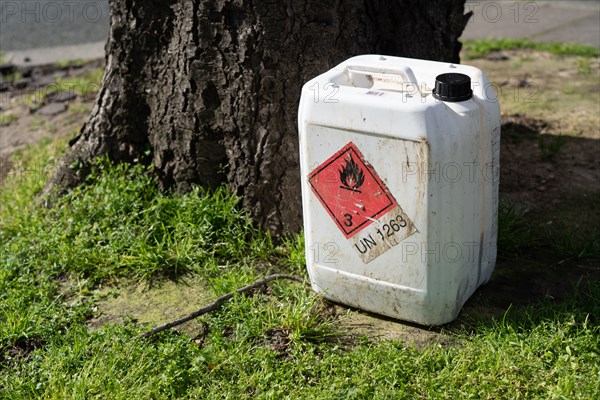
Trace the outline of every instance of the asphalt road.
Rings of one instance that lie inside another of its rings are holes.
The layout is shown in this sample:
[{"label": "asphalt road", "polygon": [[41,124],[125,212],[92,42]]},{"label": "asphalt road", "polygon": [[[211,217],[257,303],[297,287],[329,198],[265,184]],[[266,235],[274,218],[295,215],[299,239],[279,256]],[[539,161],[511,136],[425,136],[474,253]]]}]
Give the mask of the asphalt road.
[{"label": "asphalt road", "polygon": [[[101,58],[104,54],[104,44],[108,35],[109,21],[108,0],[0,0],[0,50],[8,54],[8,58],[15,64],[41,64],[76,58]],[[481,38],[526,38],[536,41],[552,41],[586,43],[600,48],[600,0],[575,1],[466,0],[465,11],[472,11],[473,15],[462,36],[461,40]]]},{"label": "asphalt road", "polygon": [[489,1],[483,0],[466,0],[465,10],[474,12],[461,38],[466,40],[484,38],[526,38],[534,41],[545,42],[555,41],[562,42],[572,42],[592,45],[600,48],[600,1],[596,0],[580,1],[528,1],[502,0]]},{"label": "asphalt road", "polygon": [[0,0],[0,50],[6,52],[60,46],[66,46],[105,41],[108,35],[109,21],[108,0]]}]

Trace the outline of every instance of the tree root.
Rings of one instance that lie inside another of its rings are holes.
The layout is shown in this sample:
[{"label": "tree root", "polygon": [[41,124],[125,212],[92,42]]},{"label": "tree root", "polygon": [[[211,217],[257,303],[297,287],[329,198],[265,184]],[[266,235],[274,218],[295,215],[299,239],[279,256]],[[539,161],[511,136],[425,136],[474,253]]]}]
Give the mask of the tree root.
[{"label": "tree root", "polygon": [[299,282],[303,282],[303,279],[298,276],[286,274],[274,274],[258,280],[251,284],[243,287],[220,297],[211,304],[196,311],[195,311],[188,315],[178,319],[156,327],[138,336],[138,338],[146,338],[162,331],[182,324],[203,315],[218,309],[224,302],[232,298],[236,294],[245,293],[262,286],[272,281],[285,279]]}]

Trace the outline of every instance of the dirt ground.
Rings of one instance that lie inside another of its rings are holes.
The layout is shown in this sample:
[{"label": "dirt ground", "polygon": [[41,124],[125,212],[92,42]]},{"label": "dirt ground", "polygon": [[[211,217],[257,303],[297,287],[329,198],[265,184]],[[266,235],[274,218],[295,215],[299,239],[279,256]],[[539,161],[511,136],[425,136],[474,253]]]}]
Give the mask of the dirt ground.
[{"label": "dirt ground", "polygon": [[[520,220],[519,235],[514,236],[513,252],[502,252],[491,281],[477,291],[465,306],[457,321],[443,328],[425,328],[395,321],[336,305],[335,314],[339,317],[341,329],[354,335],[375,338],[400,339],[419,347],[433,342],[445,344],[451,339],[442,332],[467,325],[478,319],[502,315],[510,305],[534,304],[540,301],[560,301],[589,280],[600,280],[600,261],[593,249],[599,247],[600,207],[600,66],[598,60],[555,56],[544,53],[520,51],[491,55],[488,59],[474,60],[467,63],[485,70],[497,89],[501,100],[502,120],[500,197],[502,203],[513,205]],[[0,115],[13,115],[0,120],[0,182],[9,172],[11,154],[48,136],[55,137],[75,136],[89,113],[93,103],[93,93],[56,99],[42,94],[25,102],[25,91],[44,89],[41,78],[52,74],[75,79],[90,68],[98,68],[97,63],[88,66],[59,69],[37,77],[20,90],[8,85],[8,90],[0,92]],[[162,323],[185,314],[210,302],[204,291],[188,285],[180,288],[142,288],[108,289],[102,293],[96,318],[90,322],[92,326],[131,316],[143,322]],[[60,111],[53,115],[41,115],[40,111],[49,104],[59,104],[49,111]],[[581,249],[586,240],[591,241],[591,250],[587,254]],[[185,310],[172,305],[183,303],[191,305]],[[142,302],[131,301],[142,297]]]},{"label": "dirt ground", "polygon": [[103,61],[92,61],[85,65],[45,66],[7,70],[5,75],[0,74],[0,183],[13,167],[9,157],[17,151],[39,142],[42,138],[75,137],[86,120],[91,110],[97,89],[101,82],[97,77],[90,81],[89,75],[102,67]]}]

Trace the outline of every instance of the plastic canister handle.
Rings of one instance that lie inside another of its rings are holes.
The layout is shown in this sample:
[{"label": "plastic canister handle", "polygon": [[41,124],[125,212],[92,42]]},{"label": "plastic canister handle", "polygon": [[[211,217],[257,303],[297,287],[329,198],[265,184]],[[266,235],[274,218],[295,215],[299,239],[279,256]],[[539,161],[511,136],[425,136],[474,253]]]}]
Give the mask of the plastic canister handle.
[{"label": "plastic canister handle", "polygon": [[411,68],[406,66],[402,66],[395,68],[376,68],[360,66],[347,66],[346,68],[350,81],[354,86],[367,88],[407,92],[422,95],[416,78]]}]

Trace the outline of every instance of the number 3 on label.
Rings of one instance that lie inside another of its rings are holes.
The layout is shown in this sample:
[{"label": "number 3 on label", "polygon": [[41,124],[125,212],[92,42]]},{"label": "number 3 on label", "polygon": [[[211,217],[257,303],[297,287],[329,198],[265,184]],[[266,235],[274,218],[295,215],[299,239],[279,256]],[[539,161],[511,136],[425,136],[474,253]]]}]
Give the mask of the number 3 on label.
[{"label": "number 3 on label", "polygon": [[348,227],[351,227],[353,223],[352,220],[352,216],[353,215],[346,213],[344,215],[345,220],[344,221],[344,225]]}]

